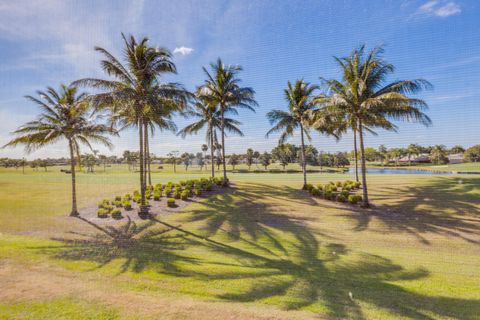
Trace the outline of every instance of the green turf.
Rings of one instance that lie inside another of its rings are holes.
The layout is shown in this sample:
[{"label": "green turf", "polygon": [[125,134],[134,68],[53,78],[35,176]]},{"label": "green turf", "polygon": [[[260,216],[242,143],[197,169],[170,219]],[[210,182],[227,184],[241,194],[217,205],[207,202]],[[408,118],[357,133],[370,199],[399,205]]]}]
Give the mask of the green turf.
[{"label": "green turf", "polygon": [[[77,221],[59,218],[69,210],[69,176],[52,169],[49,173],[4,171],[0,173],[0,231],[0,260],[29,269],[41,265],[42,273],[55,275],[60,267],[72,280],[95,275],[94,283],[101,283],[112,291],[121,291],[132,295],[165,296],[192,299],[209,303],[228,302],[241,303],[254,308],[265,306],[286,310],[311,312],[311,318],[318,314],[351,319],[477,319],[480,312],[480,176],[371,175],[368,180],[376,213],[313,198],[298,189],[302,184],[302,174],[274,174],[236,173],[229,176],[236,185],[235,190],[206,199],[203,203],[193,204],[180,213],[163,217],[149,223],[117,227],[120,236],[114,241],[104,234],[93,235],[94,229]],[[48,318],[48,305],[81,319],[127,317],[121,309],[106,307],[103,300],[90,307],[83,299],[56,298],[51,301],[45,300],[0,304],[0,310],[13,318],[23,314],[25,319]],[[92,174],[79,174],[80,207],[94,204],[100,199],[136,189],[137,175],[123,167]],[[176,181],[203,175],[199,173],[173,173],[166,167],[166,173],[153,173],[154,182]],[[352,178],[342,174],[313,173],[308,177],[313,184]],[[82,232],[81,236],[67,231]]]}]

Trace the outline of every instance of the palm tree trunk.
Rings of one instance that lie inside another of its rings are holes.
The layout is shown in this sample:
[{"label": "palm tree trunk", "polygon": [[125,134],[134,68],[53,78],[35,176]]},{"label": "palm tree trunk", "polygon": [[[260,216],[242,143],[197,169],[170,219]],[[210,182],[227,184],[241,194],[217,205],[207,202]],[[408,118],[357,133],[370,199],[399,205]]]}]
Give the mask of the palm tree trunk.
[{"label": "palm tree trunk", "polygon": [[353,130],[354,136],[354,152],[355,170],[355,177],[357,182],[359,181],[358,166],[358,157],[357,140],[357,130],[355,129]]},{"label": "palm tree trunk", "polygon": [[300,124],[301,137],[301,141],[302,159],[302,167],[303,177],[304,183],[302,189],[305,189],[307,184],[306,169],[306,165],[305,152],[304,135],[303,126],[304,125]]},{"label": "palm tree trunk", "polygon": [[225,125],[224,120],[224,107],[222,104],[221,109],[221,132],[222,156],[223,176],[224,178],[223,185],[227,185],[228,183],[227,173],[226,169],[225,148],[225,138],[224,129]]},{"label": "palm tree trunk", "polygon": [[[150,156],[149,147],[148,128],[146,123],[144,128],[145,140],[145,155],[146,169],[146,173],[148,173],[148,185],[152,185],[151,178],[151,173]],[[146,178],[145,181],[147,180]]]},{"label": "palm tree trunk", "polygon": [[77,209],[76,188],[76,184],[75,163],[75,158],[73,149],[73,145],[71,140],[69,140],[69,149],[70,153],[71,169],[72,189],[72,209],[70,215],[71,216],[76,217],[74,216],[79,216],[79,213]]},{"label": "palm tree trunk", "polygon": [[361,157],[362,175],[362,179],[363,199],[363,207],[368,207],[369,205],[368,192],[367,188],[366,173],[366,165],[364,148],[363,133],[361,120],[359,120],[359,135],[360,145]]},{"label": "palm tree trunk", "polygon": [[214,145],[213,132],[213,128],[210,128],[210,144],[211,162],[211,173],[212,177],[215,177],[215,173],[214,154]]},{"label": "palm tree trunk", "polygon": [[139,216],[142,217],[147,214],[148,214],[148,208],[145,204],[145,182],[144,177],[145,179],[144,172],[145,171],[144,164],[144,143],[143,124],[141,119],[138,126],[139,128],[139,149],[140,171],[140,190],[141,196],[140,209],[138,213]]}]

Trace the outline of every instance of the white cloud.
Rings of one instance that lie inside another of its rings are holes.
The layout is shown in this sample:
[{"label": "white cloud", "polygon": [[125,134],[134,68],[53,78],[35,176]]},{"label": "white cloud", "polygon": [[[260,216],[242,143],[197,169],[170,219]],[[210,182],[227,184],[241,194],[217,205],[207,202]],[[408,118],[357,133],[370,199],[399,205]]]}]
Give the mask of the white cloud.
[{"label": "white cloud", "polygon": [[175,54],[179,53],[183,55],[187,55],[193,52],[194,50],[193,48],[185,47],[186,46],[182,46],[180,47],[176,47],[173,52]]},{"label": "white cloud", "polygon": [[436,0],[431,0],[420,6],[417,13],[421,14],[437,16],[438,17],[447,17],[455,15],[461,13],[460,5],[453,1],[448,2]]}]

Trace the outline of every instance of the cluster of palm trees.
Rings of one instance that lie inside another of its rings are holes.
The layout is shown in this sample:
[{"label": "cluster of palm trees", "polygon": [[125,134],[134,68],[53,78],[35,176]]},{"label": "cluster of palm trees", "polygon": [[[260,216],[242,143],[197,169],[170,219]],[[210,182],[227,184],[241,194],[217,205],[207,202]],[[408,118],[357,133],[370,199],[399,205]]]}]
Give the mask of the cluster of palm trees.
[{"label": "cluster of palm trees", "polygon": [[321,87],[299,80],[294,84],[289,83],[284,95],[288,105],[288,111],[273,110],[266,115],[273,127],[267,132],[267,136],[274,132],[282,132],[279,141],[280,145],[297,130],[300,130],[302,150],[302,166],[304,178],[304,188],[307,183],[305,153],[304,136],[310,139],[309,130],[312,129],[326,135],[332,135],[338,139],[349,130],[353,131],[356,178],[358,182],[358,143],[360,147],[360,156],[363,192],[363,206],[369,206],[367,182],[366,177],[365,142],[365,132],[376,134],[374,130],[378,128],[390,131],[396,131],[397,127],[393,121],[402,121],[417,122],[427,126],[432,122],[423,111],[428,107],[425,101],[409,96],[431,87],[430,83],[422,79],[410,80],[400,80],[388,83],[386,78],[395,71],[394,66],[383,59],[383,47],[377,47],[369,52],[365,51],[365,46],[361,46],[352,52],[349,56],[335,59],[340,69],[341,79],[325,79],[321,78],[325,93],[317,93]]},{"label": "cluster of palm trees", "polygon": [[[129,128],[138,129],[140,188],[141,199],[139,215],[145,218],[149,214],[145,199],[147,183],[151,184],[149,140],[156,130],[178,131],[172,117],[179,114],[196,120],[178,132],[183,138],[188,134],[195,134],[206,127],[206,146],[201,148],[205,153],[210,145],[212,164],[212,177],[214,173],[214,152],[216,151],[223,167],[223,182],[228,183],[225,159],[225,138],[227,133],[243,135],[239,127],[241,123],[229,116],[238,114],[238,109],[243,108],[254,111],[257,106],[252,88],[242,86],[239,76],[242,67],[225,65],[220,59],[210,65],[210,70],[203,68],[207,80],[192,93],[179,84],[163,82],[161,76],[177,73],[171,54],[167,49],[149,46],[148,37],[137,41],[133,36],[127,37],[122,34],[125,46],[122,59],[118,59],[107,50],[99,47],[94,49],[102,54],[101,67],[108,77],[104,79],[88,78],[77,80],[68,86],[62,85],[58,92],[52,88],[38,92],[38,97],[26,96],[43,110],[37,119],[22,126],[14,132],[17,136],[5,146],[25,145],[27,152],[52,144],[63,138],[68,142],[71,162],[72,190],[72,216],[78,215],[75,184],[75,165],[80,156],[80,144],[92,148],[91,143],[100,143],[110,147],[111,143],[107,135],[118,135],[119,131]],[[392,120],[416,121],[428,125],[431,121],[421,110],[427,107],[426,102],[407,96],[430,86],[428,82],[421,80],[398,81],[385,84],[386,76],[394,71],[394,67],[382,59],[382,48],[376,48],[367,54],[363,45],[346,58],[335,58],[343,74],[340,80],[322,80],[326,93],[319,93],[321,87],[299,80],[293,84],[289,82],[285,94],[289,111],[273,110],[266,115],[273,126],[266,135],[281,131],[279,143],[283,144],[287,138],[300,130],[303,177],[306,185],[305,137],[311,140],[310,129],[339,138],[350,129],[354,132],[355,156],[357,160],[357,137],[360,147],[364,206],[368,206],[368,199],[364,147],[364,132],[372,132],[376,128],[397,130]],[[78,87],[87,87],[95,90],[94,94],[79,93]],[[106,124],[99,121],[106,117]],[[217,137],[220,132],[220,142]]]},{"label": "cluster of palm trees", "polygon": [[[162,130],[176,131],[176,126],[172,119],[177,114],[204,118],[209,127],[209,142],[216,140],[216,129],[220,130],[223,168],[224,174],[224,183],[228,183],[225,162],[225,131],[241,133],[237,126],[241,123],[225,116],[237,113],[236,108],[245,108],[253,110],[256,105],[253,88],[241,87],[238,75],[242,68],[238,66],[227,66],[219,59],[211,66],[211,72],[204,68],[207,79],[203,85],[198,88],[195,94],[190,93],[179,84],[162,82],[162,75],[177,73],[171,54],[167,49],[150,46],[148,38],[144,38],[138,41],[132,36],[128,37],[122,34],[124,42],[123,60],[117,58],[104,48],[98,47],[94,49],[103,55],[101,66],[108,79],[85,78],[75,81],[70,86],[62,85],[59,92],[49,87],[46,92],[38,91],[38,98],[31,96],[26,97],[39,105],[42,111],[36,120],[22,126],[13,133],[18,136],[3,147],[24,144],[27,152],[52,144],[63,138],[67,140],[70,152],[72,185],[72,205],[71,216],[79,216],[76,202],[75,159],[80,159],[80,143],[92,149],[91,142],[98,143],[111,147],[111,143],[107,135],[118,135],[119,131],[129,128],[138,129],[140,173],[140,190],[141,198],[139,214],[143,218],[149,214],[145,199],[147,183],[151,185],[149,141],[149,132],[152,136],[156,129]],[[180,134],[194,133],[196,127],[202,127],[205,123],[201,122],[183,129]],[[78,87],[88,87],[95,90],[95,94],[78,93]],[[105,116],[109,119],[105,125],[98,121]]]}]

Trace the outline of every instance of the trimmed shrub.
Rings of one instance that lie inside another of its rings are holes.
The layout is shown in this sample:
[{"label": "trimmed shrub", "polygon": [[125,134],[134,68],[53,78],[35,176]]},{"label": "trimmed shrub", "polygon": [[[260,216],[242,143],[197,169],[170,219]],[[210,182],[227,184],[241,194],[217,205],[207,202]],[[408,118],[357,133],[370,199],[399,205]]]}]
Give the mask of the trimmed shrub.
[{"label": "trimmed shrub", "polygon": [[347,201],[347,197],[344,196],[346,195],[340,194],[339,194],[336,199],[337,201],[343,203]]},{"label": "trimmed shrub", "polygon": [[181,194],[180,196],[181,200],[187,200],[189,196],[190,193],[186,190],[184,190]]},{"label": "trimmed shrub", "polygon": [[323,190],[325,188],[320,184],[318,184],[317,187],[319,190]]},{"label": "trimmed shrub", "polygon": [[122,199],[122,197],[120,196],[115,196],[115,201],[121,201]]},{"label": "trimmed shrub", "polygon": [[123,207],[127,210],[131,210],[132,208],[131,202],[127,200],[124,200],[123,205]]},{"label": "trimmed shrub", "polygon": [[122,201],[120,200],[115,200],[113,204],[115,205],[115,207],[119,208],[123,206]]},{"label": "trimmed shrub", "polygon": [[198,197],[201,196],[202,192],[202,190],[197,188],[198,189],[194,189],[194,195]]},{"label": "trimmed shrub", "polygon": [[181,195],[180,191],[175,191],[173,194],[173,198],[178,199],[180,199]]},{"label": "trimmed shrub", "polygon": [[350,195],[348,198],[348,202],[352,204],[356,204],[362,200],[362,197],[359,195]]},{"label": "trimmed shrub", "polygon": [[112,210],[111,213],[112,218],[119,219],[117,218],[121,218],[121,210],[117,208],[116,208]]},{"label": "trimmed shrub", "polygon": [[103,208],[101,208],[97,210],[97,216],[100,218],[107,218],[108,216],[109,211]]},{"label": "trimmed shrub", "polygon": [[311,192],[311,191],[314,187],[312,184],[308,183],[304,185],[303,189],[308,191]]},{"label": "trimmed shrub", "polygon": [[312,196],[320,196],[322,195],[322,191],[321,190],[317,188],[313,188],[310,192]]},{"label": "trimmed shrub", "polygon": [[169,198],[168,197],[167,202],[168,207],[174,207],[175,205],[175,199],[173,198]]},{"label": "trimmed shrub", "polygon": [[334,195],[332,191],[328,190],[328,191],[326,190],[324,194],[324,198],[328,200],[332,200],[334,199]]},{"label": "trimmed shrub", "polygon": [[124,197],[124,200],[131,200],[132,198],[130,194],[126,194]]},{"label": "trimmed shrub", "polygon": [[159,201],[161,197],[161,191],[158,191],[158,190],[154,192],[153,197],[154,201]]}]

